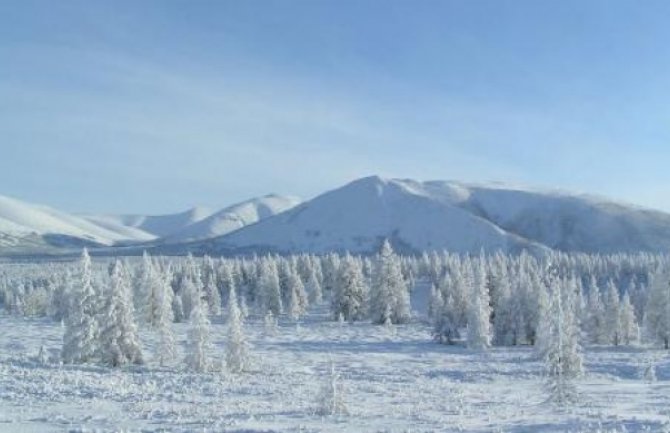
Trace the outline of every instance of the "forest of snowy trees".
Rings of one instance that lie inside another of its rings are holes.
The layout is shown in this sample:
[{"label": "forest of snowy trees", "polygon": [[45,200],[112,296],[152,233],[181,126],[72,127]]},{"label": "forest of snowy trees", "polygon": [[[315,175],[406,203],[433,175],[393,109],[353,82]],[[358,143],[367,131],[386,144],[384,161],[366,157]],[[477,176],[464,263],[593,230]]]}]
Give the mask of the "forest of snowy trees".
[{"label": "forest of snowy trees", "polygon": [[[154,331],[158,342],[150,358],[163,366],[182,365],[198,373],[225,367],[230,372],[243,372],[248,366],[252,351],[245,339],[244,324],[250,317],[264,321],[271,330],[280,316],[297,323],[316,305],[328,306],[331,320],[345,322],[369,321],[384,326],[402,325],[414,320],[410,301],[412,293],[422,288],[429,298],[426,314],[436,342],[451,345],[462,345],[477,351],[494,346],[532,345],[547,362],[548,385],[558,400],[571,400],[570,378],[581,373],[580,347],[586,345],[632,345],[642,341],[668,348],[670,341],[670,261],[667,256],[643,254],[593,255],[556,253],[539,259],[528,254],[463,256],[446,253],[427,253],[420,256],[398,256],[386,241],[375,256],[356,256],[344,254],[244,257],[237,258],[155,257],[92,260],[85,250],[78,262],[22,263],[5,264],[0,267],[0,303],[9,315],[48,316],[64,325],[61,359],[63,363],[96,363],[112,366],[144,363],[148,357],[137,334],[140,327]],[[227,335],[224,360],[215,366],[209,336],[211,319],[220,317],[226,323]],[[179,355],[172,329],[175,322],[188,322],[189,329],[185,353]]]}]

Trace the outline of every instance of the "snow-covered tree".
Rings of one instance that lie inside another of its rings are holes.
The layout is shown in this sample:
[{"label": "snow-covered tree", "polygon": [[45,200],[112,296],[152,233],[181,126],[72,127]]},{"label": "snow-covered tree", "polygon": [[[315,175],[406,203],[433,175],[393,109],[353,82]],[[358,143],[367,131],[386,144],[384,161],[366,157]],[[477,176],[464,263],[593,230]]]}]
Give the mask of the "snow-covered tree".
[{"label": "snow-covered tree", "polygon": [[305,288],[308,294],[308,299],[310,304],[319,304],[322,302],[323,298],[322,288],[316,272],[313,268],[310,268],[309,275]]},{"label": "snow-covered tree", "polygon": [[186,347],[187,353],[185,361],[188,368],[193,371],[201,373],[209,370],[211,366],[210,353],[210,322],[207,313],[208,307],[204,301],[198,297],[196,297],[192,306],[190,321],[190,328],[188,332],[187,345]]},{"label": "snow-covered tree", "polygon": [[266,258],[261,261],[259,269],[259,279],[258,283],[259,289],[259,302],[261,311],[271,311],[275,317],[282,313],[283,308],[282,304],[280,283],[276,264],[274,260],[270,258]]},{"label": "snow-covered tree", "polygon": [[589,338],[590,342],[597,344],[604,344],[607,340],[607,335],[605,315],[605,308],[602,302],[601,297],[600,290],[597,285],[593,276],[589,290],[587,306],[587,311],[585,319],[584,327]]},{"label": "snow-covered tree", "polygon": [[244,334],[241,314],[238,305],[235,288],[233,287],[229,294],[227,323],[228,327],[228,337],[226,349],[226,363],[228,368],[231,372],[238,373],[247,369],[249,362],[249,355],[248,351],[249,345]]},{"label": "snow-covered tree", "polygon": [[336,284],[331,302],[331,311],[335,320],[337,320],[341,314],[343,319],[351,322],[361,320],[364,316],[364,304],[367,292],[360,262],[355,258],[347,254],[341,261],[337,273]]},{"label": "snow-covered tree", "polygon": [[385,240],[377,257],[377,262],[370,294],[370,315],[373,323],[379,324],[383,324],[389,320],[394,324],[403,323],[407,323],[411,317],[409,291],[402,273],[399,259],[394,253],[388,240]]},{"label": "snow-covered tree", "polygon": [[635,309],[631,302],[629,294],[625,293],[619,304],[619,309],[618,313],[619,315],[618,326],[619,328],[617,332],[620,342],[625,345],[629,345],[638,339],[639,331],[635,314]]},{"label": "snow-covered tree", "polygon": [[159,288],[160,282],[160,276],[156,268],[150,255],[144,250],[141,264],[138,269],[138,273],[135,279],[134,300],[134,309],[142,321],[154,326],[157,313],[156,292]]},{"label": "snow-covered tree", "polygon": [[104,364],[115,367],[130,364],[142,364],[143,360],[137,328],[135,321],[133,302],[132,298],[130,278],[121,262],[117,260],[113,265],[111,276],[111,284],[105,292],[105,299],[100,318],[100,343],[99,347],[100,359]]},{"label": "snow-covered tree", "polygon": [[651,336],[661,341],[666,349],[670,348],[670,280],[666,274],[659,274],[654,277],[650,290],[647,305],[645,309],[645,319],[647,330]]},{"label": "snow-covered tree", "polygon": [[607,339],[607,343],[618,347],[620,341],[619,306],[620,301],[618,289],[613,281],[609,279],[607,286],[604,305],[605,309],[605,327]]},{"label": "snow-covered tree", "polygon": [[546,384],[550,401],[562,405],[574,402],[578,397],[574,380],[582,374],[582,357],[580,352],[578,319],[575,313],[575,297],[570,288],[565,286],[556,276],[550,280],[550,304],[544,319],[546,326],[542,335],[543,344],[538,346],[544,349],[543,355],[546,368]]},{"label": "snow-covered tree", "polygon": [[301,317],[306,314],[308,303],[308,298],[303,284],[297,272],[294,267],[290,266],[288,270],[287,278],[287,282],[289,310],[288,313],[292,320],[297,320]]},{"label": "snow-covered tree", "polygon": [[209,312],[211,314],[218,317],[221,313],[221,296],[218,288],[216,284],[213,272],[209,272],[205,280],[204,292]]},{"label": "snow-covered tree", "polygon": [[467,343],[468,347],[481,350],[490,347],[491,341],[491,326],[490,321],[491,311],[489,294],[486,283],[486,272],[484,263],[481,258],[475,266],[474,281],[471,293],[470,302],[468,308],[467,321],[468,325],[467,332]]},{"label": "snow-covered tree", "polygon": [[157,357],[161,366],[165,366],[174,362],[177,356],[177,351],[175,339],[172,327],[173,327],[174,317],[173,302],[174,294],[170,282],[170,271],[169,268],[161,279],[161,284],[157,293],[157,297],[158,315],[156,319],[156,327],[159,337],[159,341],[157,347]]},{"label": "snow-covered tree", "polygon": [[83,363],[91,361],[97,352],[98,334],[97,313],[98,309],[96,292],[93,284],[91,266],[91,260],[86,249],[84,249],[81,257],[78,281],[74,282],[71,289],[70,308],[65,323],[65,331],[61,355],[65,363]]},{"label": "snow-covered tree", "polygon": [[442,293],[435,284],[431,284],[430,296],[429,301],[427,314],[429,319],[433,321],[440,316],[442,309],[444,305],[444,301]]}]

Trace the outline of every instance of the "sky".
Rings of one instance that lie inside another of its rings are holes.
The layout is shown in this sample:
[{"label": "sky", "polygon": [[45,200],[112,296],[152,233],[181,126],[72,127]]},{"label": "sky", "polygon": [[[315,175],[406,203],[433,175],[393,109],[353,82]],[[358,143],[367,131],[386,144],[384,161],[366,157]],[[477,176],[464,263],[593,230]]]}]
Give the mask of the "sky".
[{"label": "sky", "polygon": [[179,211],[197,205],[218,207],[269,193],[296,195],[306,199],[360,177],[375,174],[387,177],[505,183],[596,194],[670,212],[670,2],[646,0],[489,0],[234,0],[89,1],[0,0],[0,194],[72,211],[155,214]]}]

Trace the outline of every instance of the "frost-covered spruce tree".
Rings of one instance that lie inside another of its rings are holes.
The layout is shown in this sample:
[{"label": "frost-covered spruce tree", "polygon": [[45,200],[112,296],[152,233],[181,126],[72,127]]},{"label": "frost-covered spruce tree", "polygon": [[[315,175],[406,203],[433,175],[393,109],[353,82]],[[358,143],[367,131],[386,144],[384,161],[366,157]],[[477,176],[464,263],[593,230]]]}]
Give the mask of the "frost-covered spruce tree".
[{"label": "frost-covered spruce tree", "polygon": [[98,311],[97,296],[92,280],[91,261],[86,248],[82,253],[78,280],[73,283],[71,292],[70,307],[65,323],[65,331],[61,355],[65,363],[83,363],[91,361],[97,352],[98,325],[96,316]]},{"label": "frost-covered spruce tree", "polygon": [[[181,288],[181,303],[184,316],[185,319],[190,319],[192,312],[196,304],[201,302],[202,292],[199,282],[199,279],[188,275],[183,278]],[[204,304],[205,309],[209,307]]]},{"label": "frost-covered spruce tree", "polygon": [[[385,240],[377,257],[377,261],[370,296],[370,316],[373,322],[377,324],[384,324],[390,320],[393,324],[406,323],[410,320],[411,316],[409,291],[402,274],[399,258],[394,253],[388,240]],[[390,314],[390,318],[386,316]]]},{"label": "frost-covered spruce tree", "polygon": [[647,331],[652,337],[657,339],[663,343],[665,349],[670,349],[670,280],[665,272],[654,276],[650,289],[648,301],[645,310],[645,322]]},{"label": "frost-covered spruce tree", "polygon": [[68,266],[59,277],[52,295],[50,308],[51,312],[51,316],[54,320],[59,322],[66,319],[67,316],[70,309],[70,295],[72,290],[73,280],[71,271]]},{"label": "frost-covered spruce tree", "polygon": [[514,302],[512,291],[510,278],[503,264],[498,264],[499,268],[496,271],[495,285],[493,307],[493,340],[496,345],[512,345],[515,333],[514,328],[516,317],[523,312],[514,309],[519,305]]},{"label": "frost-covered spruce tree", "polygon": [[620,317],[619,312],[619,305],[620,301],[618,289],[612,280],[610,279],[607,285],[605,300],[605,326],[607,338],[607,343],[615,346],[619,346],[620,335],[619,337],[620,326],[619,321]]},{"label": "frost-covered spruce tree", "polygon": [[619,305],[619,316],[618,325],[619,327],[618,334],[620,338],[620,342],[625,345],[629,345],[638,339],[639,331],[635,314],[635,309],[631,302],[629,294],[625,293]]},{"label": "frost-covered spruce tree", "polygon": [[207,313],[208,308],[205,302],[199,297],[195,297],[193,301],[190,320],[190,328],[187,336],[186,355],[185,362],[189,370],[201,373],[209,370],[211,365],[209,352],[210,346],[210,322]]},{"label": "frost-covered spruce tree", "polygon": [[472,288],[467,317],[468,321],[467,336],[467,343],[468,347],[481,350],[490,347],[491,343],[491,326],[490,321],[491,311],[489,294],[486,283],[486,272],[484,260],[480,258],[475,266],[474,280],[474,284]]},{"label": "frost-covered spruce tree", "polygon": [[161,279],[161,284],[157,293],[158,315],[156,319],[156,328],[158,333],[159,339],[157,347],[157,357],[161,366],[165,366],[174,362],[177,356],[177,351],[174,333],[172,328],[174,320],[173,300],[174,294],[170,282],[170,269],[168,268]]},{"label": "frost-covered spruce tree", "polygon": [[261,311],[271,311],[275,317],[281,314],[283,309],[281,295],[281,291],[277,267],[275,260],[269,257],[262,260],[259,266],[259,279],[258,283],[259,289],[259,302]]},{"label": "frost-covered spruce tree", "polygon": [[320,304],[323,300],[323,295],[321,285],[316,272],[313,268],[309,268],[309,276],[305,285],[305,289],[308,294],[308,299],[310,304]]},{"label": "frost-covered spruce tree", "polygon": [[221,313],[221,296],[218,288],[216,284],[213,271],[207,274],[205,281],[204,291],[209,311],[209,313],[215,316],[219,316]]},{"label": "frost-covered spruce tree", "polygon": [[121,261],[115,260],[110,277],[111,283],[105,294],[105,299],[100,318],[100,344],[99,348],[100,358],[104,364],[114,367],[130,364],[143,364],[143,359],[134,314],[130,278]]},{"label": "frost-covered spruce tree", "polygon": [[228,370],[234,373],[239,373],[247,369],[249,362],[249,353],[248,351],[249,345],[244,334],[241,313],[238,304],[235,287],[231,287],[228,304],[228,316],[227,320],[228,330],[228,337],[226,349],[226,363]]},{"label": "frost-covered spruce tree", "polygon": [[592,277],[591,283],[589,289],[586,317],[585,318],[584,328],[588,336],[591,343],[600,344],[604,344],[607,340],[607,332],[606,325],[605,308],[602,302],[601,297],[600,290],[596,283],[595,277]]},{"label": "frost-covered spruce tree", "polygon": [[289,309],[288,313],[292,320],[297,320],[301,317],[306,314],[308,305],[308,297],[303,284],[294,266],[289,266],[287,277],[287,282]]},{"label": "frost-covered spruce tree", "polygon": [[156,310],[155,293],[160,283],[159,276],[151,257],[145,250],[142,257],[142,261],[138,269],[135,281],[133,295],[134,309],[140,318],[140,320],[153,326],[155,322]]},{"label": "frost-covered spruce tree", "polygon": [[429,319],[430,319],[435,323],[436,319],[440,316],[442,309],[444,305],[444,301],[442,291],[433,283],[431,286],[430,295],[427,314]]},{"label": "frost-covered spruce tree", "polygon": [[578,398],[575,380],[582,372],[582,357],[580,352],[578,319],[575,313],[575,298],[569,287],[564,287],[557,277],[552,277],[550,283],[550,303],[545,320],[547,325],[543,334],[543,343],[546,374],[546,385],[549,396],[549,401],[562,405],[575,402]]},{"label": "frost-covered spruce tree", "polygon": [[337,274],[336,284],[331,302],[331,312],[335,320],[339,320],[340,314],[344,320],[351,322],[361,320],[364,316],[364,304],[367,292],[360,262],[355,258],[347,254],[340,262]]}]

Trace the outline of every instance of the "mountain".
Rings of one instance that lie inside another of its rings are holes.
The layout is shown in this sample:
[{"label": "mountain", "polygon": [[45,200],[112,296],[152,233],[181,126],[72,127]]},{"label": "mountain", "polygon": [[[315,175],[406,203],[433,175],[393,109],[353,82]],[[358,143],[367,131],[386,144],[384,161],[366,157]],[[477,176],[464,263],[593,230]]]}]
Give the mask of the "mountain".
[{"label": "mountain", "polygon": [[446,181],[421,182],[405,179],[384,179],[374,176],[361,179],[321,195],[290,210],[217,238],[183,245],[181,251],[220,253],[248,251],[303,252],[322,253],[328,251],[370,252],[376,249],[383,238],[390,238],[398,249],[408,252],[445,249],[462,253],[476,253],[482,250],[516,252],[521,250],[540,251],[551,249],[578,252],[623,252],[642,251],[661,252],[670,250],[670,215],[589,196],[508,187],[496,185],[477,185]]},{"label": "mountain", "polygon": [[384,238],[389,237],[398,249],[405,251],[440,250],[447,248],[455,252],[474,252],[484,248],[488,250],[519,251],[523,249],[542,250],[543,246],[512,233],[507,232],[484,218],[477,216],[441,195],[430,194],[421,184],[413,181],[385,180],[378,177],[369,177],[351,183],[343,187],[321,195],[292,209],[218,238],[185,246],[194,251],[218,251],[251,250],[289,252],[309,252],[320,253],[331,251],[369,252],[375,250]]},{"label": "mountain", "polygon": [[195,208],[180,213],[155,216],[133,215],[73,215],[50,208],[0,196],[0,255],[74,252],[84,246],[95,249],[96,254],[137,254],[146,249],[153,254],[225,254],[275,252],[279,253],[345,251],[364,253],[376,251],[384,238],[389,238],[398,251],[409,253],[431,250],[447,250],[460,253],[477,253],[482,250],[512,252],[527,250],[535,254],[550,250],[593,253],[636,252],[670,252],[670,215],[597,197],[553,191],[545,191],[499,185],[481,185],[450,181],[418,181],[407,179],[388,179],[372,176],[355,181],[302,203],[291,197],[271,195],[250,200],[213,212],[203,208]]},{"label": "mountain", "polygon": [[142,240],[147,240],[156,239],[168,236],[180,231],[193,224],[197,223],[210,216],[213,212],[207,208],[201,207],[195,207],[186,211],[178,213],[152,216],[135,214],[131,215],[83,215],[84,218],[99,226],[113,228],[124,227],[128,230],[144,233],[148,238]]},{"label": "mountain", "polygon": [[[10,197],[0,196],[0,246],[7,248],[19,248],[24,245],[30,249],[36,249],[53,247],[58,248],[69,246],[78,247],[85,245],[93,246],[100,245],[110,245],[120,242],[139,239],[124,230],[116,230],[112,227],[103,227],[95,224],[83,218],[73,215],[45,206],[28,203]],[[144,238],[138,240],[149,240],[146,236]]]},{"label": "mountain", "polygon": [[176,243],[207,239],[227,234],[248,225],[290,209],[301,202],[298,198],[273,194],[242,202],[226,208],[198,221],[184,227],[180,230],[175,231],[159,240],[159,242],[170,243]]}]

